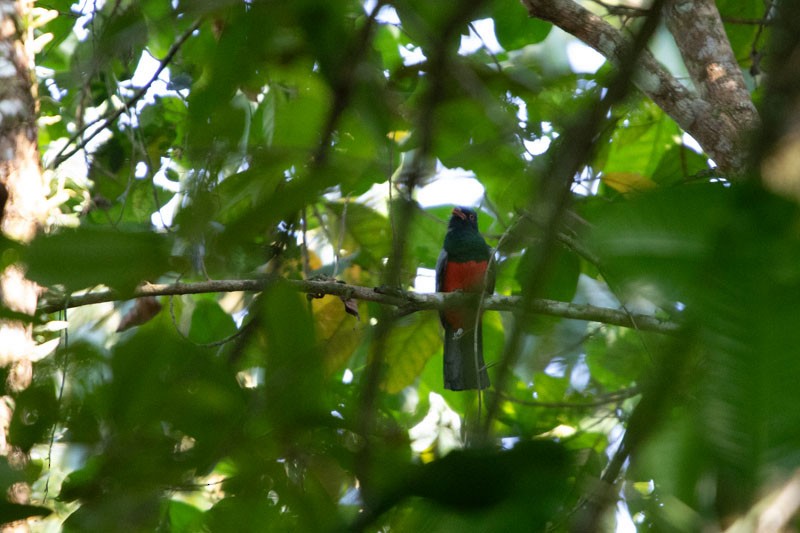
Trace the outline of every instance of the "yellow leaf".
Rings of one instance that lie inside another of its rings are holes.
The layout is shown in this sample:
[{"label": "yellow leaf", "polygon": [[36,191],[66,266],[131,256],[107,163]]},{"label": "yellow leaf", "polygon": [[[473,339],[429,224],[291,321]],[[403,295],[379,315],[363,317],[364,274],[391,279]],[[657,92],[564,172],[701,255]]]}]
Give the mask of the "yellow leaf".
[{"label": "yellow leaf", "polygon": [[396,393],[412,383],[421,373],[428,359],[441,351],[442,345],[439,320],[433,313],[416,313],[410,317],[391,331],[386,342],[385,353],[386,370],[382,386],[387,393]]},{"label": "yellow leaf", "polygon": [[421,452],[419,458],[423,464],[427,464],[433,462],[437,457],[437,443],[435,439],[426,449]]},{"label": "yellow leaf", "polygon": [[407,130],[398,130],[387,133],[387,137],[390,139],[400,145],[402,145],[405,141],[411,134],[411,132]]},{"label": "yellow leaf", "polygon": [[325,366],[325,370],[328,375],[344,367],[361,341],[364,324],[368,323],[367,306],[362,303],[359,304],[359,312],[361,316],[361,321],[346,313],[344,304],[340,298],[335,296],[325,296],[324,298],[311,300],[317,335],[323,344]]},{"label": "yellow leaf", "polygon": [[633,486],[635,490],[644,496],[649,496],[653,493],[655,488],[653,480],[644,481],[634,482]]},{"label": "yellow leaf", "polygon": [[649,178],[636,173],[617,172],[604,174],[601,179],[606,185],[623,194],[631,192],[640,192],[652,189],[658,185]]}]

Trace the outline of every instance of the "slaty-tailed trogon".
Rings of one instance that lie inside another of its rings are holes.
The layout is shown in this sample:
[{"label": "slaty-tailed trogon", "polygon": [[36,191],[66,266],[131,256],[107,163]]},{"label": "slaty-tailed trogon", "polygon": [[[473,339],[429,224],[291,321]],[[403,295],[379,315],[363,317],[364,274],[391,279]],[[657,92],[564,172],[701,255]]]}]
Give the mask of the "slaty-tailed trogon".
[{"label": "slaty-tailed trogon", "polygon": [[[436,265],[436,292],[462,291],[467,292],[480,292],[486,282],[486,293],[493,293],[494,279],[484,279],[491,252],[490,248],[478,231],[477,214],[471,208],[455,207],[452,212],[443,246]],[[473,307],[444,310],[439,314],[445,332],[444,345],[444,385],[446,389],[455,390],[486,389],[490,384],[483,357],[482,336],[482,325],[479,320],[476,332],[477,310]]]}]

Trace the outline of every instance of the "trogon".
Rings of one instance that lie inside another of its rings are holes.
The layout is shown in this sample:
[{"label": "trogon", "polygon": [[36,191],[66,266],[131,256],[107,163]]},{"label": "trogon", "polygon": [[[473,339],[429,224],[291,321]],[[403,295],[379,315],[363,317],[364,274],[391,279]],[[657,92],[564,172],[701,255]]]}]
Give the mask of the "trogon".
[{"label": "trogon", "polygon": [[[455,207],[450,218],[444,244],[436,264],[436,292],[450,292],[455,291],[480,292],[486,283],[486,292],[490,294],[494,291],[494,277],[485,275],[492,251],[479,232],[476,212],[466,207]],[[483,357],[482,322],[478,319],[476,328],[477,309],[473,307],[449,309],[439,312],[444,331],[444,385],[446,389],[455,390],[486,389],[490,384]]]}]

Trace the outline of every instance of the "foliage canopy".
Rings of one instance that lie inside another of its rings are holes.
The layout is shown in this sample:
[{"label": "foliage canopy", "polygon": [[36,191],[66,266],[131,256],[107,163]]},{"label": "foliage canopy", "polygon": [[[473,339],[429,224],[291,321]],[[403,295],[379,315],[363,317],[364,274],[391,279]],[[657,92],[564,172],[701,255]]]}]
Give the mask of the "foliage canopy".
[{"label": "foliage canopy", "polygon": [[[135,304],[117,301],[40,316],[36,340],[62,339],[55,352],[36,361],[33,386],[18,394],[9,439],[34,458],[22,473],[1,464],[3,488],[23,478],[32,484],[35,503],[55,512],[41,523],[69,531],[317,531],[342,530],[456,531],[609,530],[632,519],[642,528],[693,530],[734,521],[800,467],[796,307],[800,296],[797,198],[771,192],[761,171],[797,121],[779,110],[800,102],[794,77],[800,76],[793,2],[717,1],[729,47],[762,117],[747,166],[715,168],[707,157],[719,147],[688,142],[677,111],[653,100],[645,88],[648,71],[631,71],[641,47],[587,73],[569,61],[578,42],[514,0],[291,1],[129,0],[75,4],[70,0],[39,2],[35,31],[44,44],[37,58],[40,110],[39,139],[54,204],[48,227],[29,247],[9,246],[3,264],[21,257],[30,278],[49,288],[45,300],[104,285],[125,297],[140,283],[263,277],[263,292],[187,294],[159,298],[164,309],[126,332],[113,331]],[[436,313],[330,296],[309,299],[281,280],[323,278],[391,291],[423,287],[439,251],[456,191],[470,184],[464,173],[481,184],[481,230],[496,250],[497,293],[522,296],[515,313],[486,311],[483,340],[494,387],[483,396],[442,390],[440,329]],[[672,334],[529,313],[526,304],[539,298],[621,309],[681,324]],[[584,2],[630,43],[655,19],[648,10]],[[649,48],[676,79],[687,75],[667,25],[657,26]],[[618,506],[591,503],[604,472]],[[11,506],[2,520],[35,515],[42,509]],[[444,183],[450,186],[431,203],[418,200]],[[691,77],[684,90],[712,99]]]}]

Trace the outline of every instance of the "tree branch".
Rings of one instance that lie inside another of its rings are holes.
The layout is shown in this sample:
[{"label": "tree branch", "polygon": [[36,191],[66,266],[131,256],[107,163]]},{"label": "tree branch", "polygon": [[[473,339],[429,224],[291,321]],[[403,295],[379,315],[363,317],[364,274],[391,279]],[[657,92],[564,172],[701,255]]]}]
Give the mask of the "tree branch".
[{"label": "tree branch", "polygon": [[[732,130],[732,125],[721,117],[715,105],[684,86],[663,67],[648,50],[643,50],[639,58],[638,69],[632,80],[635,86],[662,109],[685,131],[694,137],[723,171],[737,173],[743,171],[746,155],[738,143],[734,143],[729,139],[740,139],[744,130]],[[521,0],[530,15],[552,23],[596,50],[617,66],[631,45],[630,40],[608,23],[572,0]]]},{"label": "tree branch", "polygon": [[665,5],[665,22],[673,36],[694,84],[701,97],[713,106],[719,118],[726,125],[727,141],[735,151],[744,154],[743,133],[752,131],[758,126],[759,118],[727,36],[715,0],[668,0]]},{"label": "tree branch", "polygon": [[[368,301],[400,308],[405,314],[425,310],[436,310],[462,305],[475,299],[475,295],[458,293],[418,293],[398,291],[386,291],[332,281],[300,280],[288,280],[280,279],[279,283],[284,283],[296,290],[317,297],[332,295],[348,299]],[[149,296],[179,295],[242,291],[247,292],[261,292],[272,279],[242,279],[238,280],[217,280],[193,283],[149,284],[142,285],[129,294],[121,294],[116,291],[108,290],[63,296],[45,295],[41,300],[37,311],[43,313],[53,313],[63,309]],[[631,315],[622,310],[543,299],[537,299],[524,306],[528,312],[570,319],[591,321],[668,334],[676,334],[681,327],[678,323],[646,315]],[[483,309],[498,311],[514,311],[523,307],[522,299],[517,296],[492,295],[484,299]]]}]

